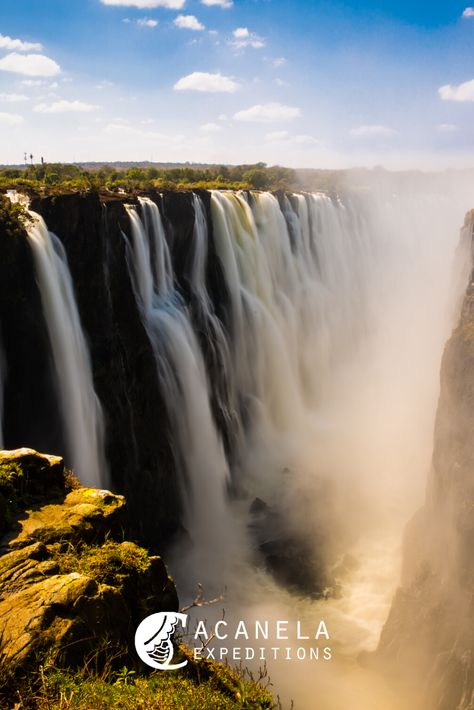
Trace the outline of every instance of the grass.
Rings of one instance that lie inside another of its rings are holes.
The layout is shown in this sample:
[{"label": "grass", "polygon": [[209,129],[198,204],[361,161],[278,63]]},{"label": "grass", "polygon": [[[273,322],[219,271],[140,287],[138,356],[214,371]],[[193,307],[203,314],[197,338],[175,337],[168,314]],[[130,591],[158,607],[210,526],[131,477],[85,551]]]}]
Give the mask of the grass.
[{"label": "grass", "polygon": [[17,681],[13,696],[8,700],[14,710],[109,710],[113,708],[119,710],[270,710],[277,707],[268,689],[270,682],[264,669],[256,679],[248,670],[239,669],[235,670],[225,665],[209,661],[194,661],[189,650],[182,646],[179,652],[189,660],[188,666],[178,671],[166,672],[138,673],[125,667],[118,670],[105,669],[100,672],[86,668],[79,671],[40,667],[39,672]]}]

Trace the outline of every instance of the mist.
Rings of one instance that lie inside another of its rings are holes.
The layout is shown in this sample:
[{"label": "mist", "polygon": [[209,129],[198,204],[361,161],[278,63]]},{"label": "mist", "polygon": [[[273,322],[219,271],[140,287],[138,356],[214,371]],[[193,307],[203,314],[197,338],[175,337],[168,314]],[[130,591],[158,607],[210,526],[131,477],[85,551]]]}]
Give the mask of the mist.
[{"label": "mist", "polygon": [[[171,564],[183,600],[193,598],[194,584],[201,583],[208,598],[225,590],[225,601],[204,611],[209,622],[221,618],[223,606],[229,626],[241,619],[300,620],[311,627],[323,618],[330,631],[331,660],[305,661],[265,660],[273,683],[286,708],[292,699],[299,710],[341,710],[349,705],[356,710],[399,710],[413,708],[413,698],[404,697],[363,659],[375,649],[400,577],[402,537],[405,525],[423,502],[433,448],[433,429],[439,390],[439,373],[442,350],[457,318],[469,266],[467,252],[458,249],[460,226],[473,201],[474,185],[450,176],[366,174],[347,177],[338,197],[295,197],[280,207],[272,196],[257,195],[251,202],[224,193],[212,196],[214,236],[231,296],[233,339],[226,365],[235,373],[234,390],[246,403],[246,415],[230,468],[236,486],[224,512],[189,503],[189,522],[194,530],[207,527],[206,549],[196,543],[178,549]],[[282,644],[296,650],[295,639]],[[203,618],[201,609],[192,618]]]}]

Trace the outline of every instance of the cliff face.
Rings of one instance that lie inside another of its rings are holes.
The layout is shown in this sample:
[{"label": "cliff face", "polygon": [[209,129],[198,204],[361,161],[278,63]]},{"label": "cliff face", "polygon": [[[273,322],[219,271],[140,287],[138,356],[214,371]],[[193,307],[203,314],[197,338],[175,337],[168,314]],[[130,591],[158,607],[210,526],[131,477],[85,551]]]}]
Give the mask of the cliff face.
[{"label": "cliff face", "polygon": [[[474,604],[473,600],[474,578],[474,398],[474,275],[473,271],[465,296],[459,323],[446,346],[441,367],[441,389],[435,428],[433,462],[425,506],[413,519],[406,531],[402,585],[396,596],[381,638],[377,656],[382,663],[411,686],[422,686],[421,706],[430,710],[472,710],[474,706]],[[463,232],[463,239],[471,249],[474,232],[474,211],[467,216]]]},{"label": "cliff face", "polygon": [[[160,388],[154,354],[139,313],[127,265],[127,244],[124,235],[129,236],[130,226],[123,200],[115,199],[101,202],[98,195],[74,195],[32,199],[31,208],[43,216],[50,230],[56,234],[65,247],[83,328],[90,347],[95,388],[103,407],[106,425],[106,453],[110,469],[110,485],[117,491],[126,495],[135,527],[153,548],[159,550],[180,531],[181,501],[169,431],[169,419]],[[5,447],[12,448],[27,445],[61,454],[65,454],[64,437],[54,383],[51,352],[31,254],[26,235],[11,237],[0,225],[0,317],[7,372],[7,386],[5,396]],[[189,298],[187,285],[193,242],[194,213],[192,193],[165,193],[151,198],[162,202],[177,278],[184,297]],[[217,263],[211,247],[207,269],[213,274],[210,284],[223,303]],[[214,409],[218,420],[222,409],[217,388]],[[198,331],[205,340],[207,325],[201,321]],[[199,307],[190,303],[196,321],[200,319]],[[210,196],[206,193],[202,195],[208,210]],[[208,348],[210,367],[217,367]]]}]

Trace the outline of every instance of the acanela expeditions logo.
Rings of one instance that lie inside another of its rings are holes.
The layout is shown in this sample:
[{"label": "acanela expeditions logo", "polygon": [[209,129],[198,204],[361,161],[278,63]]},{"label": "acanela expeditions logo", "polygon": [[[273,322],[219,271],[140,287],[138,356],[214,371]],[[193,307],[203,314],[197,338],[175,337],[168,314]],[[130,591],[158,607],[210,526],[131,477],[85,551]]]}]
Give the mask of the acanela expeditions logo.
[{"label": "acanela expeditions logo", "polygon": [[187,660],[176,664],[171,663],[174,653],[174,649],[172,641],[172,636],[178,624],[185,628],[187,620],[187,614],[172,612],[159,612],[146,617],[137,628],[135,636],[135,648],[141,660],[152,668],[163,670],[173,670],[181,668],[187,664]]},{"label": "acanela expeditions logo", "polygon": [[[301,661],[330,661],[332,657],[332,649],[328,644],[330,636],[326,623],[321,619],[312,629],[305,628],[301,621],[290,622],[286,620],[257,620],[250,623],[241,620],[232,625],[223,618],[210,627],[204,620],[198,620],[193,637],[194,642],[193,655],[195,660],[264,661],[270,660]],[[186,665],[187,661],[175,664],[171,663],[174,652],[172,637],[179,623],[184,630],[187,624],[188,615],[174,612],[160,612],[146,617],[137,628],[135,639],[136,650],[142,661],[153,668],[161,670],[174,670]],[[316,646],[313,641],[320,642]]]}]

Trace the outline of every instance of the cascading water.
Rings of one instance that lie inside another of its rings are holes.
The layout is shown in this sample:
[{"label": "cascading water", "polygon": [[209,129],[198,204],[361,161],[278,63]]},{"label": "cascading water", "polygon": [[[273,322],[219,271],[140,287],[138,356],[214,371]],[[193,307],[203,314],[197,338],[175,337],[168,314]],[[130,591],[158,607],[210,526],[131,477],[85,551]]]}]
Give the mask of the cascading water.
[{"label": "cascading water", "polygon": [[[200,196],[191,194],[195,229],[186,242],[176,246],[173,233],[166,234],[158,205],[146,197],[127,207],[132,232],[127,252],[137,303],[154,352],[159,380],[167,407],[176,466],[181,477],[188,544],[179,548],[170,563],[184,597],[201,581],[209,595],[227,585],[226,619],[325,618],[337,639],[333,646],[338,659],[329,667],[272,664],[279,690],[296,699],[299,710],[313,710],[307,700],[319,686],[324,697],[318,710],[338,710],[351,704],[358,710],[402,708],[358,669],[354,661],[359,651],[374,648],[398,578],[398,543],[404,523],[421,498],[431,445],[441,348],[453,319],[448,304],[450,270],[459,221],[470,203],[470,195],[422,191],[414,193],[398,188],[348,191],[341,199],[318,194],[288,194],[213,192],[209,201],[212,232],[208,232],[208,216]],[[39,217],[29,232],[54,357],[71,461],[82,480],[97,485],[101,465],[101,420],[90,368],[63,249]],[[312,554],[343,595],[326,601],[291,596],[268,561],[287,548],[286,565],[294,550],[297,563]],[[258,536],[250,504],[257,498],[270,511]],[[209,258],[217,259],[218,293],[209,278]],[[185,253],[185,275],[174,273],[179,260]],[[207,617],[220,616],[220,610],[208,608]],[[353,687],[358,687],[359,700],[352,704]]]},{"label": "cascading water", "polygon": [[[207,234],[200,200],[194,195],[195,227],[192,245],[191,310],[173,287],[173,270],[157,205],[142,198],[140,208],[129,207],[133,238],[133,271],[171,416],[176,451],[189,492],[186,524],[194,545],[194,558],[175,562],[179,580],[202,580],[206,585],[229,584],[225,618],[288,618],[289,609],[301,619],[325,618],[339,639],[335,646],[340,660],[316,673],[305,662],[288,672],[277,661],[273,665],[280,688],[304,710],[319,684],[322,709],[337,710],[351,703],[354,688],[358,695],[356,708],[400,708],[400,704],[377,680],[359,670],[353,660],[361,650],[374,647],[398,578],[398,542],[403,524],[421,497],[424,475],[430,454],[440,352],[452,319],[448,303],[450,269],[460,217],[469,204],[469,197],[373,190],[369,193],[347,194],[342,201],[318,194],[275,197],[266,193],[213,192],[211,199],[214,248],[221,265],[228,297],[226,325],[216,322],[220,359],[229,373],[228,420],[239,428],[231,461],[226,462],[219,429],[209,403],[215,382],[206,377],[203,354],[193,330],[196,309],[208,324],[217,321],[206,287]],[[315,547],[329,548],[342,535],[341,550],[350,552],[352,562],[337,565],[342,598],[327,602],[301,601],[296,604],[261,568],[249,565],[241,547],[256,548],[247,528],[249,503],[257,495],[286,515],[289,532],[299,531]],[[232,502],[225,496],[230,468],[240,497]],[[222,550],[227,551],[233,571],[221,564]],[[161,271],[153,264],[153,254],[167,267]],[[221,615],[209,608],[208,618]]]},{"label": "cascading water", "polygon": [[107,469],[104,452],[104,430],[102,410],[94,390],[90,356],[81,325],[65,251],[59,239],[48,230],[42,216],[30,211],[33,221],[26,229],[34,258],[38,283],[52,350],[61,409],[64,423],[67,447],[71,465],[83,484],[99,487],[107,485]]},{"label": "cascading water", "polygon": [[[143,319],[154,349],[159,377],[169,411],[175,453],[184,491],[185,523],[197,555],[195,560],[204,576],[209,575],[216,564],[224,563],[229,550],[215,538],[215,524],[222,528],[226,523],[226,489],[229,482],[229,472],[222,442],[216,429],[211,411],[209,387],[202,354],[186,306],[175,288],[171,259],[161,218],[157,205],[147,198],[140,198],[140,208],[128,207],[132,230],[131,269],[142,311]],[[193,264],[193,283],[199,294],[202,308],[207,308],[209,304],[202,275],[199,252]],[[195,239],[204,251],[207,238],[205,221],[197,219]],[[207,552],[212,548],[214,553],[212,559]]]}]

